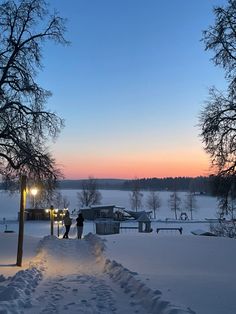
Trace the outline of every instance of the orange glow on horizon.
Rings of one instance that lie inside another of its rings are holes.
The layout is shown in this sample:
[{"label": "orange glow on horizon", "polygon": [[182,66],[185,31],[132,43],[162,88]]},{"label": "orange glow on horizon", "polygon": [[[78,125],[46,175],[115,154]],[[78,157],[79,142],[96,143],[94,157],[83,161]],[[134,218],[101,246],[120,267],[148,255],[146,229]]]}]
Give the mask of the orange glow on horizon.
[{"label": "orange glow on horizon", "polygon": [[145,156],[147,155],[129,156],[98,156],[94,157],[88,156],[84,157],[71,156],[63,159],[63,165],[62,170],[64,173],[66,179],[80,179],[87,178],[90,176],[97,178],[109,178],[132,179],[135,177],[141,178],[148,177],[185,177],[208,176],[210,173],[210,163],[207,155],[203,152],[192,151],[181,155],[176,153],[171,156],[164,153],[160,153],[157,155]]}]

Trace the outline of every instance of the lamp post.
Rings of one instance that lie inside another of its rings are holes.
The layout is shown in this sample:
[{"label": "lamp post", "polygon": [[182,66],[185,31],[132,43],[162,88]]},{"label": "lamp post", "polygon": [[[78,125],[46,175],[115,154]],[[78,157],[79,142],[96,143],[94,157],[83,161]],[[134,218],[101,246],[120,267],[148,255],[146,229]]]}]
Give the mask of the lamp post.
[{"label": "lamp post", "polygon": [[54,232],[53,228],[54,230],[54,208],[51,204],[50,209],[50,215],[51,229],[51,236],[53,236]]},{"label": "lamp post", "polygon": [[[16,265],[18,266],[22,266],[23,246],[24,234],[24,230],[25,210],[26,205],[27,187],[27,179],[26,175],[22,175],[21,177],[20,184],[20,201],[19,220],[19,228],[18,239],[17,258]],[[31,191],[31,192],[34,196],[37,194],[38,190],[35,188],[34,187]]]},{"label": "lamp post", "polygon": [[27,179],[25,175],[22,175],[21,180],[20,200],[20,204],[19,221],[19,227],[18,240],[17,259],[16,265],[18,266],[22,266],[23,247],[24,228],[24,214],[26,203],[26,183]]}]

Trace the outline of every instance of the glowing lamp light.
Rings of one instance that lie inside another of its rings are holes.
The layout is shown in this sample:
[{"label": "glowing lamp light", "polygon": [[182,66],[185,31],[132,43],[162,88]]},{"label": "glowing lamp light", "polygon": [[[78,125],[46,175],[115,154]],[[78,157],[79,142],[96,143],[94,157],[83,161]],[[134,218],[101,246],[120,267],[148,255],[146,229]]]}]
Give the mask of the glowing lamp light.
[{"label": "glowing lamp light", "polygon": [[38,193],[38,189],[36,188],[31,188],[30,191],[33,196],[34,196]]}]

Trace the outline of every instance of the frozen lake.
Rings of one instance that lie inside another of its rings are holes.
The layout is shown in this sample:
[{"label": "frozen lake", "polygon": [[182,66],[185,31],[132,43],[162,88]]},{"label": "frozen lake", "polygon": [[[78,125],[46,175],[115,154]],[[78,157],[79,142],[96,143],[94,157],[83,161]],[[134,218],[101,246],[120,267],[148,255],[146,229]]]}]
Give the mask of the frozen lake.
[{"label": "frozen lake", "polygon": [[[10,219],[16,219],[19,208],[20,195],[18,194],[11,196],[6,191],[0,191],[0,222],[3,218]],[[196,196],[197,208],[196,212],[193,213],[193,219],[216,218],[217,206],[217,200],[215,197],[200,195]],[[102,197],[102,204],[120,206],[130,210],[130,191],[112,190],[100,190]],[[169,197],[171,192],[161,191],[159,194],[161,202],[161,206],[157,213],[157,219],[174,218],[174,213],[170,210],[168,202]],[[71,211],[74,209],[79,209],[77,194],[78,190],[60,190],[63,196],[67,196],[68,200],[70,201],[69,210]],[[148,210],[146,203],[147,195],[150,193],[147,191],[143,191],[142,205],[142,210]],[[186,192],[179,192],[179,197],[180,195],[182,201],[181,208],[182,211],[186,211],[185,204]]]},{"label": "frozen lake", "polygon": [[[216,218],[217,206],[217,199],[213,197],[201,195],[196,196],[197,208],[196,212],[193,213],[193,217],[194,221],[182,221],[176,222],[175,226],[183,227],[183,234],[190,234],[192,230],[199,229],[208,229],[209,224],[204,218]],[[13,221],[8,221],[7,226],[8,230],[12,230],[18,233],[18,222],[16,221],[19,208],[20,195],[18,194],[11,196],[7,193],[2,191],[0,194],[0,232],[4,231],[6,227],[3,221],[3,217],[7,220],[15,220]],[[102,197],[102,204],[120,206],[130,210],[130,191],[112,190],[100,190]],[[41,237],[50,233],[50,221],[25,221],[25,234],[37,236]],[[169,207],[168,200],[171,192],[159,192],[161,202],[161,206],[157,213],[157,219],[175,218]],[[70,201],[69,210],[79,209],[77,195],[78,190],[60,190],[63,196],[67,196],[68,200]],[[84,228],[84,234],[91,232],[95,233],[95,224],[92,222],[86,222]],[[186,192],[180,192],[179,195],[182,201],[182,211],[186,211],[185,204]],[[143,205],[142,210],[147,210],[146,203],[147,196],[150,192],[144,191],[142,201]],[[154,230],[161,225],[165,224],[166,227],[170,223],[164,223],[156,221],[158,222],[152,222],[152,227]],[[122,222],[122,225],[131,225],[136,226],[138,222],[132,221]],[[73,225],[70,232],[71,237],[76,236],[76,229]],[[59,231],[60,237],[64,231],[63,227],[60,225]],[[56,236],[58,232],[58,228],[56,225],[54,229],[54,233]],[[199,220],[205,220],[205,222],[195,223]],[[129,232],[131,231],[123,230],[121,232]]]}]

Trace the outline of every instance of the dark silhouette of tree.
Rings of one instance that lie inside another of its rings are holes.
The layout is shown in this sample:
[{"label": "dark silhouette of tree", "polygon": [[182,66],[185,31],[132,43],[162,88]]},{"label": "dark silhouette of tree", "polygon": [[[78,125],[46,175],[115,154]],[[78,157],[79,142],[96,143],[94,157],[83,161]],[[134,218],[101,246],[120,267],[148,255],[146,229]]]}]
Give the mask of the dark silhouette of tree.
[{"label": "dark silhouette of tree", "polygon": [[212,194],[218,198],[218,204],[219,210],[218,215],[219,213],[219,218],[224,216],[228,216],[233,219],[235,218],[236,206],[236,180],[235,176],[231,176],[227,175],[228,176],[212,176],[211,180],[212,190]]},{"label": "dark silhouette of tree", "polygon": [[130,194],[130,199],[131,209],[135,210],[136,212],[141,208],[142,204],[142,199],[143,195],[140,190],[140,188],[139,179],[134,179],[136,180],[132,180],[131,188],[132,190]]},{"label": "dark silhouette of tree", "polygon": [[205,44],[205,49],[213,51],[214,55],[212,59],[216,66],[221,66],[225,71],[225,77],[228,83],[228,88],[226,92],[220,92],[214,86],[210,90],[210,96],[200,116],[201,136],[207,152],[211,155],[212,164],[220,175],[230,175],[235,174],[236,166],[236,92],[236,35],[236,0],[228,0],[227,5],[214,8],[215,20],[215,24],[209,27],[203,34],[203,40]]},{"label": "dark silhouette of tree", "polygon": [[70,202],[67,197],[68,196],[63,196],[61,192],[57,191],[54,191],[52,199],[52,202],[54,206],[54,208],[59,209],[67,209],[69,207],[70,203]]},{"label": "dark silhouette of tree", "polygon": [[61,176],[61,172],[57,167],[54,159],[49,152],[48,147],[48,140],[56,138],[63,124],[62,119],[46,108],[45,104],[51,93],[39,85],[36,80],[38,71],[42,69],[42,46],[47,41],[53,41],[56,43],[65,45],[67,42],[64,37],[65,28],[63,19],[56,14],[50,15],[46,3],[42,0],[9,0],[1,3],[0,8],[0,173],[5,180],[13,180],[24,174],[34,181],[40,181],[44,186],[47,182],[47,188],[53,187],[57,179]]},{"label": "dark silhouette of tree", "polygon": [[176,191],[175,191],[171,193],[169,199],[169,204],[171,211],[174,211],[175,215],[175,219],[177,219],[177,211],[180,211],[181,199]]},{"label": "dark silhouette of tree", "polygon": [[[190,187],[190,183],[195,186],[194,187],[194,192],[203,193],[209,193],[210,191],[209,177],[194,177],[196,178],[188,177],[175,177],[157,178],[153,177],[155,178],[143,178],[137,179],[138,181],[139,186],[141,190],[166,191],[174,191],[172,190],[181,191],[188,191]],[[128,181],[124,181],[120,188],[127,190],[131,190],[134,183],[134,180],[126,180]]]},{"label": "dark silhouette of tree", "polygon": [[152,210],[154,215],[154,219],[156,219],[156,211],[159,209],[161,205],[161,201],[158,193],[154,191],[150,191],[150,192],[147,196],[147,201],[146,199],[148,209]]},{"label": "dark silhouette of tree", "polygon": [[191,191],[188,191],[188,192],[185,197],[185,206],[186,210],[190,212],[190,217],[192,221],[193,218],[193,212],[196,211],[197,207],[197,203],[195,194]]},{"label": "dark silhouette of tree", "polygon": [[82,190],[79,192],[77,192],[78,202],[79,200],[79,206],[83,207],[87,207],[93,205],[100,204],[101,202],[102,196],[99,190],[98,189],[96,179],[92,178],[94,177],[89,177],[89,179],[82,182]]}]

